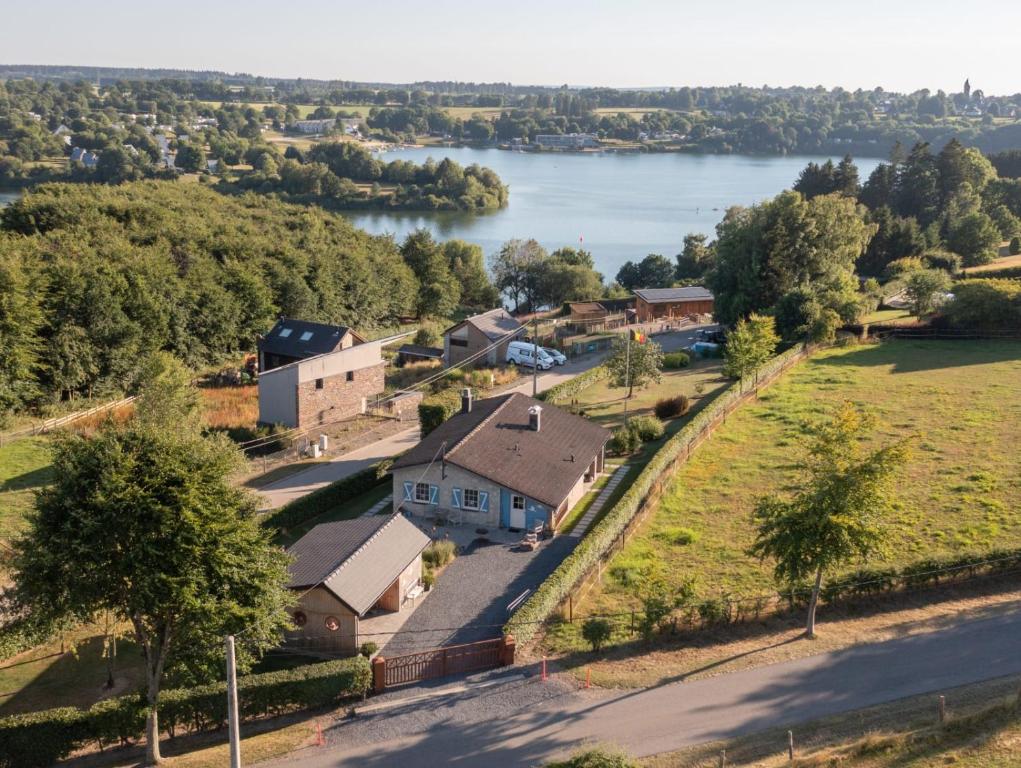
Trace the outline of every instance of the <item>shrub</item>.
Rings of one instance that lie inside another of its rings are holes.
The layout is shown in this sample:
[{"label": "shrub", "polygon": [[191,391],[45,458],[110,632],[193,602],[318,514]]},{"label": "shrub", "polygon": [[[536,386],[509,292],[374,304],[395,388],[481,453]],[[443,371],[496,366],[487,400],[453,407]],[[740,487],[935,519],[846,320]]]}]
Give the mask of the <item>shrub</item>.
[{"label": "shrub", "polygon": [[662,420],[679,417],[687,413],[690,407],[689,399],[684,395],[677,395],[677,396],[660,400],[655,404],[654,411],[656,417]]},{"label": "shrub", "polygon": [[441,391],[424,399],[418,407],[421,429],[421,437],[423,438],[445,421],[460,410],[461,404],[461,393],[455,386]]},{"label": "shrub", "polygon": [[658,439],[663,436],[665,430],[662,422],[654,416],[641,416],[632,419],[629,425],[630,429],[634,430],[642,442],[647,442]]},{"label": "shrub", "polygon": [[413,343],[420,346],[435,347],[439,342],[440,338],[438,333],[433,328],[426,326],[422,326],[416,333],[414,337]]},{"label": "shrub", "polygon": [[359,651],[361,655],[367,659],[371,658],[378,650],[378,645],[373,642],[369,641],[362,644]]},{"label": "shrub", "polygon": [[438,568],[444,566],[453,559],[456,551],[456,546],[454,542],[449,540],[440,540],[432,543],[424,550],[422,555],[424,563],[432,568]]},{"label": "shrub", "polygon": [[953,327],[969,330],[1011,330],[1021,328],[1021,282],[1003,279],[976,279],[957,282],[953,289],[954,298],[944,306],[943,311],[947,321]]},{"label": "shrub", "polygon": [[690,359],[689,355],[683,352],[673,352],[663,355],[663,369],[676,370],[688,367],[690,363]]},{"label": "shrub", "polygon": [[637,768],[637,764],[621,753],[609,751],[601,748],[595,748],[574,754],[566,760],[548,763],[545,768]]},{"label": "shrub", "polygon": [[388,459],[291,502],[268,515],[263,522],[264,526],[283,531],[307,521],[328,511],[353,497],[360,495],[389,481],[389,469],[393,461]]},{"label": "shrub", "polygon": [[903,257],[889,262],[886,267],[884,273],[885,280],[891,280],[909,273],[917,271],[925,267],[921,257]]},{"label": "shrub", "polygon": [[423,588],[427,591],[431,590],[435,582],[435,575],[430,571],[424,571],[421,578]]},{"label": "shrub", "polygon": [[1010,255],[1017,255],[1021,254],[1021,238],[1015,236],[1010,240],[1009,247],[1009,251]]},{"label": "shrub", "polygon": [[610,638],[612,634],[612,626],[608,620],[600,618],[592,618],[587,620],[583,623],[581,632],[584,640],[590,644],[593,652],[598,652],[601,648]]},{"label": "shrub", "polygon": [[611,453],[621,456],[629,455],[635,452],[639,447],[641,440],[636,430],[629,425],[628,427],[621,426],[614,431],[608,443],[608,447]]},{"label": "shrub", "polygon": [[602,364],[586,371],[578,376],[561,383],[538,395],[539,399],[551,404],[556,404],[566,402],[585,389],[595,383],[606,379],[609,375],[609,370]]}]

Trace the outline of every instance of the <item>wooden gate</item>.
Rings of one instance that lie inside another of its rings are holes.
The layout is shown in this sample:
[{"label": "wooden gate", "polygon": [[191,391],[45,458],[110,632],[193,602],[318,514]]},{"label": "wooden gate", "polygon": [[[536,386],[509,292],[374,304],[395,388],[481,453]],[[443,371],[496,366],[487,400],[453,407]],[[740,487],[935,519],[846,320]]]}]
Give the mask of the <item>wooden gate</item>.
[{"label": "wooden gate", "polygon": [[501,638],[466,644],[448,646],[387,658],[379,656],[373,660],[374,689],[379,693],[389,687],[454,675],[460,675],[513,664],[515,644],[513,638],[506,636]]}]

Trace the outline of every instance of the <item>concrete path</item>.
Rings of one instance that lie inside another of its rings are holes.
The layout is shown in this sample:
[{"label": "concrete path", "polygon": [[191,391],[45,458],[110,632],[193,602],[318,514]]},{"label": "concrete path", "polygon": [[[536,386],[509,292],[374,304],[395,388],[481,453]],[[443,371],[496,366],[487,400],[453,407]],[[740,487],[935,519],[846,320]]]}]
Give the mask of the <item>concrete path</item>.
[{"label": "concrete path", "polygon": [[380,513],[386,508],[392,506],[393,498],[392,494],[386,496],[371,507],[361,516],[366,517],[370,517]]},{"label": "concrete path", "polygon": [[[860,646],[792,661],[690,682],[675,682],[644,690],[612,693],[585,691],[562,694],[539,705],[500,709],[500,689],[489,689],[464,706],[436,699],[425,715],[414,706],[405,714],[380,714],[377,721],[341,721],[329,730],[330,746],[297,751],[273,766],[378,768],[403,765],[514,768],[539,765],[589,742],[615,743],[639,757],[774,728],[795,728],[798,723],[929,692],[934,693],[995,677],[1021,673],[1021,656],[1016,649],[1021,628],[1021,609],[998,617],[968,622],[937,632]],[[532,686],[552,685],[532,676],[525,684]]]},{"label": "concrete path", "polygon": [[612,494],[623,480],[628,470],[628,465],[620,465],[615,470],[592,504],[568,535],[569,537],[580,538],[586,533],[605,506]]}]

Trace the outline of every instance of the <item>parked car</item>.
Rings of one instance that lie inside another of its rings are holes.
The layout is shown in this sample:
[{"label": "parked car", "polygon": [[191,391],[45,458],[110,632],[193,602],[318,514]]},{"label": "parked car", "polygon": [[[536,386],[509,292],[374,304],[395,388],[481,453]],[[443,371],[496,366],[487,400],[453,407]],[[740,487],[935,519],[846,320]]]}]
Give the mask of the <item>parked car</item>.
[{"label": "parked car", "polygon": [[560,351],[550,348],[540,348],[540,351],[544,353],[553,360],[556,365],[564,365],[567,361],[566,356]]},{"label": "parked car", "polygon": [[702,341],[720,345],[725,344],[726,337],[724,331],[720,329],[701,329],[696,332],[695,337],[698,341]]},{"label": "parked car", "polygon": [[[547,370],[553,367],[554,361],[543,350],[528,342],[515,341],[508,344],[506,362],[531,367],[536,367],[540,370]],[[538,349],[538,360],[536,360],[536,349]]]}]

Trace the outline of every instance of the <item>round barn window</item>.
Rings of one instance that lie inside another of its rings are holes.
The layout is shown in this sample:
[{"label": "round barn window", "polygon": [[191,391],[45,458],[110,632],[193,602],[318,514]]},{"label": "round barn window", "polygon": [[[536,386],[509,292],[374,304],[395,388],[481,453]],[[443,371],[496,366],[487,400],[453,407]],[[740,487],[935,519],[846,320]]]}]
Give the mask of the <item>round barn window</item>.
[{"label": "round barn window", "polygon": [[327,616],[324,622],[327,629],[332,632],[336,632],[340,627],[340,622],[336,617],[332,616]]},{"label": "round barn window", "polygon": [[293,620],[294,624],[298,627],[304,627],[307,623],[307,615],[302,611],[295,611],[293,615]]}]

